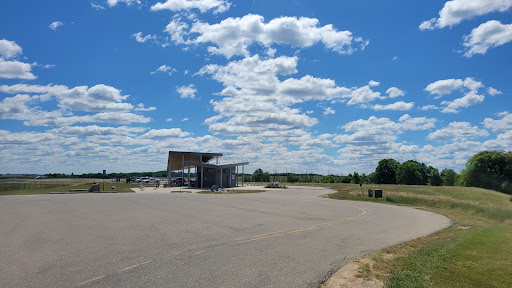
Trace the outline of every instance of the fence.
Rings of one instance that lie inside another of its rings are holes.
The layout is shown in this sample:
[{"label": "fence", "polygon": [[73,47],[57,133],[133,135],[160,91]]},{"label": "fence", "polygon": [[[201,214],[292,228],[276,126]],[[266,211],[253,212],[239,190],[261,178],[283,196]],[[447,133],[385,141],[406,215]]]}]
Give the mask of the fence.
[{"label": "fence", "polygon": [[54,181],[50,180],[38,181],[29,180],[25,181],[12,181],[8,182],[0,183],[0,192],[6,192],[23,190],[42,189],[46,189],[59,187],[76,185],[80,184],[96,182],[98,181],[95,179],[74,179],[72,180],[58,180]]}]

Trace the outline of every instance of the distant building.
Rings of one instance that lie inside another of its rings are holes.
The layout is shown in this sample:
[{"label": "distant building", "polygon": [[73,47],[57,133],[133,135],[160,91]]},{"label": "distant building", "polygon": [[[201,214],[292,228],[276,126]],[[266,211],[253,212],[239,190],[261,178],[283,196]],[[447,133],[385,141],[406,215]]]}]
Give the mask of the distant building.
[{"label": "distant building", "polygon": [[[201,188],[209,188],[215,185],[222,188],[228,188],[238,186],[238,172],[240,165],[242,168],[242,176],[244,172],[244,166],[250,163],[246,162],[218,165],[218,158],[224,155],[220,153],[184,152],[176,151],[169,151],[167,168],[168,176],[168,183],[172,182],[171,172],[176,171],[181,171],[183,177],[188,183],[188,187]],[[193,184],[190,177],[190,170],[195,168],[196,172],[196,180]],[[215,159],[216,164],[209,163]],[[244,180],[243,175],[241,181],[243,186]]]}]

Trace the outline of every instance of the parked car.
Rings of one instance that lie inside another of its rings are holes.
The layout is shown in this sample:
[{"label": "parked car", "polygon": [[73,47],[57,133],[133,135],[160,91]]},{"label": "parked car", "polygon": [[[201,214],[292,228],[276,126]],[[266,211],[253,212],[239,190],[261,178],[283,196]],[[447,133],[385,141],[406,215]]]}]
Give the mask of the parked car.
[{"label": "parked car", "polygon": [[155,178],[149,177],[143,177],[142,179],[142,183],[159,183],[160,181],[160,180]]}]

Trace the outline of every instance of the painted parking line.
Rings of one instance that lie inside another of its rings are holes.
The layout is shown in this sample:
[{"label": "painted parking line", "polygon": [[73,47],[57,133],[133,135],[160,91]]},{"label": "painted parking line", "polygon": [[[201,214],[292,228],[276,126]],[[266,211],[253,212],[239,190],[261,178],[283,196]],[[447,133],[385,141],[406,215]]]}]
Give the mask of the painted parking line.
[{"label": "painted parking line", "polygon": [[86,281],[80,283],[75,286],[81,286],[86,284],[100,279],[106,276],[107,275],[103,275]]},{"label": "painted parking line", "polygon": [[153,261],[149,260],[138,264],[136,264],[132,266],[127,267],[119,270],[119,272],[121,272],[135,268],[139,266],[147,264]]}]

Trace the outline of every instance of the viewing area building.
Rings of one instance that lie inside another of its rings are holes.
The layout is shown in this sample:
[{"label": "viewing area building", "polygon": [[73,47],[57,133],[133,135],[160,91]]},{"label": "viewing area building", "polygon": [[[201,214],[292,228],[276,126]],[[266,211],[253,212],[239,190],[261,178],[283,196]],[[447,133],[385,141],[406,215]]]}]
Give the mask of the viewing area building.
[{"label": "viewing area building", "polygon": [[[244,166],[249,164],[249,162],[245,162],[228,164],[219,164],[219,157],[223,157],[223,154],[219,153],[185,152],[177,151],[169,151],[167,167],[168,179],[168,183],[172,182],[171,172],[179,171],[185,180],[188,178],[188,188],[209,188],[215,185],[221,188],[229,188],[238,186],[238,175],[239,167],[242,166],[242,187],[244,184]],[[195,169],[196,181],[191,182],[191,169]],[[186,168],[189,176],[184,172]],[[216,164],[209,163],[215,160]]]}]

